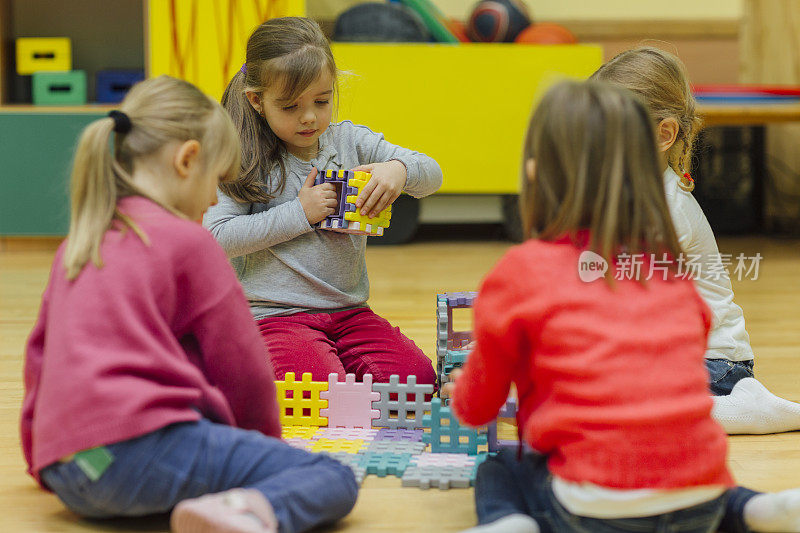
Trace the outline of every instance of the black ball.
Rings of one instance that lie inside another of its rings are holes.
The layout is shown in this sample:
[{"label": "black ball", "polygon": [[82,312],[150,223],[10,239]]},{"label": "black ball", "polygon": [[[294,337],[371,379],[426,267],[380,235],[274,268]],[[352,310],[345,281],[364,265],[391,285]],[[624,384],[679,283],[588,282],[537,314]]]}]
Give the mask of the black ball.
[{"label": "black ball", "polygon": [[354,6],[342,13],[337,19],[334,30],[333,40],[343,42],[426,42],[431,40],[430,32],[416,13],[401,5],[385,3],[365,3]]}]

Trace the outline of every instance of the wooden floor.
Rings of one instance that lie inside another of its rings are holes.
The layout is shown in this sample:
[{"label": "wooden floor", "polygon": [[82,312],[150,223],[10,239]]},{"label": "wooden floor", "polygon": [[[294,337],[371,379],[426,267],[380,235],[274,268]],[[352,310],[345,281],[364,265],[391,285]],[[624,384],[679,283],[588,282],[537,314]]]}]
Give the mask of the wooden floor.
[{"label": "wooden floor", "polygon": [[[25,472],[19,445],[18,418],[22,395],[22,355],[25,341],[35,318],[53,254],[52,243],[0,242],[0,451],[0,532],[159,531],[167,531],[165,519],[84,522],[64,509],[55,497],[37,488]],[[414,244],[397,247],[372,247],[367,251],[372,290],[370,304],[417,342],[426,353],[433,354],[435,342],[434,302],[436,292],[476,289],[481,277],[508,248],[508,243],[489,240],[471,240],[461,237],[461,233],[426,237]],[[756,371],[761,380],[775,393],[800,402],[800,240],[747,238],[722,240],[723,253],[754,255],[757,251],[763,256],[758,281],[733,281],[738,303],[743,307],[756,356]],[[367,478],[356,509],[335,531],[456,531],[474,524],[472,490],[428,491],[401,488],[398,479]],[[769,436],[744,436],[731,438],[730,467],[739,482],[758,490],[778,490],[800,485],[800,432]]]}]

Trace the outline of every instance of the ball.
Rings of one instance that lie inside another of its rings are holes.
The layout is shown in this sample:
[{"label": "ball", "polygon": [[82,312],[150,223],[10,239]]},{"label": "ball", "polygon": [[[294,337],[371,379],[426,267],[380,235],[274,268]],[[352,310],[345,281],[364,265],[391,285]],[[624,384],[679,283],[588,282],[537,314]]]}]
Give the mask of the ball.
[{"label": "ball", "polygon": [[515,42],[519,43],[542,44],[573,44],[578,42],[575,36],[567,29],[560,25],[549,23],[539,23],[531,25],[525,29],[516,37]]},{"label": "ball", "polygon": [[478,3],[473,10],[467,25],[467,33],[470,39],[476,42],[513,42],[519,33],[531,24],[526,6],[518,0],[486,0]]},{"label": "ball", "polygon": [[400,4],[376,3],[365,3],[356,5],[340,14],[336,21],[333,34],[333,41],[350,42],[428,42],[431,38],[430,33],[417,13]]}]

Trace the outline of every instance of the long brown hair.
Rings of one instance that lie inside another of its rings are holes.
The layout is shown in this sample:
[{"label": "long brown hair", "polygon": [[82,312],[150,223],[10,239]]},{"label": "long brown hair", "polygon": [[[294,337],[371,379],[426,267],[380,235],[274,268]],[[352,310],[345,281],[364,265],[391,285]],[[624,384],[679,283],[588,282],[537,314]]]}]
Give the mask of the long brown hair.
[{"label": "long brown hair", "polygon": [[[285,185],[286,173],[284,158],[287,152],[284,144],[272,130],[264,117],[255,111],[245,95],[250,91],[261,94],[269,87],[277,85],[282,91],[281,99],[290,102],[296,100],[326,69],[336,81],[337,73],[336,64],[327,39],[317,23],[307,18],[297,17],[283,17],[269,20],[261,24],[248,39],[245,66],[232,78],[223,95],[221,103],[230,115],[240,136],[242,153],[240,174],[237,180],[221,185],[222,191],[238,201],[248,203],[265,203],[281,193]],[[265,183],[265,175],[277,167],[279,170],[277,180],[271,183]]]},{"label": "long brown hair", "polygon": [[668,164],[681,176],[691,170],[691,158],[694,141],[702,123],[696,112],[696,102],[689,83],[685,65],[674,55],[654,47],[641,47],[620,53],[597,70],[590,79],[617,84],[630,90],[639,96],[648,106],[652,119],[657,123],[667,118],[674,118],[679,126],[676,142],[667,153]]},{"label": "long brown hair", "polygon": [[[114,133],[114,119],[106,117],[94,121],[83,130],[76,151],[71,180],[71,218],[64,259],[67,279],[74,279],[89,261],[101,268],[103,264],[100,248],[105,233],[116,220],[133,231],[146,243],[148,237],[140,230],[132,219],[117,209],[117,201],[123,197],[133,195],[148,196],[146,192],[136,187],[130,178],[134,167],[140,159],[157,153],[170,142],[196,140],[202,145],[201,158],[204,168],[210,165],[220,168],[224,179],[234,179],[238,173],[240,152],[237,135],[229,118],[221,106],[190,83],[166,76],[161,76],[135,84],[118,108],[130,119],[131,127],[127,133]],[[113,154],[108,148],[113,135]]]},{"label": "long brown hair", "polygon": [[[524,147],[521,211],[525,236],[551,240],[586,229],[590,230],[590,247],[611,263],[615,253],[666,252],[674,259],[680,255],[680,248],[669,213],[659,171],[654,133],[648,110],[628,90],[599,82],[569,82],[559,83],[546,93],[531,119]],[[531,181],[526,176],[526,162],[529,158],[535,161],[535,175]]]}]

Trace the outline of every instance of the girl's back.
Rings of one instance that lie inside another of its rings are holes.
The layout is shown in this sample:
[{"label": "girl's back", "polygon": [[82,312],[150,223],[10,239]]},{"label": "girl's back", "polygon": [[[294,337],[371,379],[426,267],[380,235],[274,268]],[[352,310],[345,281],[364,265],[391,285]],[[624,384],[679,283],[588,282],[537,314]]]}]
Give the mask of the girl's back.
[{"label": "girl's back", "polygon": [[[29,341],[26,377],[31,383],[22,418],[32,417],[28,446],[33,472],[75,451],[105,443],[123,440],[174,422],[199,419],[198,407],[219,421],[232,425],[237,423],[230,404],[217,387],[229,388],[212,378],[223,376],[212,361],[223,352],[237,355],[261,384],[268,385],[273,378],[264,358],[262,343],[250,321],[242,290],[221,249],[207,232],[194,222],[179,218],[142,196],[121,199],[119,209],[132,218],[149,240],[147,245],[132,230],[118,228],[107,231],[101,246],[104,267],[86,266],[74,281],[67,279],[62,262],[66,244],[57,253],[39,319]],[[273,431],[272,412],[252,410],[253,418],[261,418],[260,429]],[[30,411],[35,401],[36,417]]]},{"label": "girl's back", "polygon": [[[709,416],[711,405],[702,358],[711,315],[688,279],[676,279],[674,274],[656,270],[650,278],[649,267],[660,267],[643,254],[635,259],[645,283],[627,278],[634,270],[624,256],[604,274],[619,277],[612,286],[601,278],[585,282],[579,274],[580,266],[604,261],[585,249],[589,234],[581,232],[574,241],[568,237],[552,241],[531,240],[509,251],[485,279],[475,306],[476,355],[486,366],[480,373],[486,376],[502,376],[509,371],[519,397],[520,437],[536,449],[549,455],[549,468],[563,479],[592,482],[609,488],[678,487],[719,481],[725,469],[726,436]],[[474,411],[464,420],[475,423],[495,412],[507,394],[507,383],[484,377],[485,413]],[[642,465],[671,465],[669,477],[661,469],[642,468]]]}]

